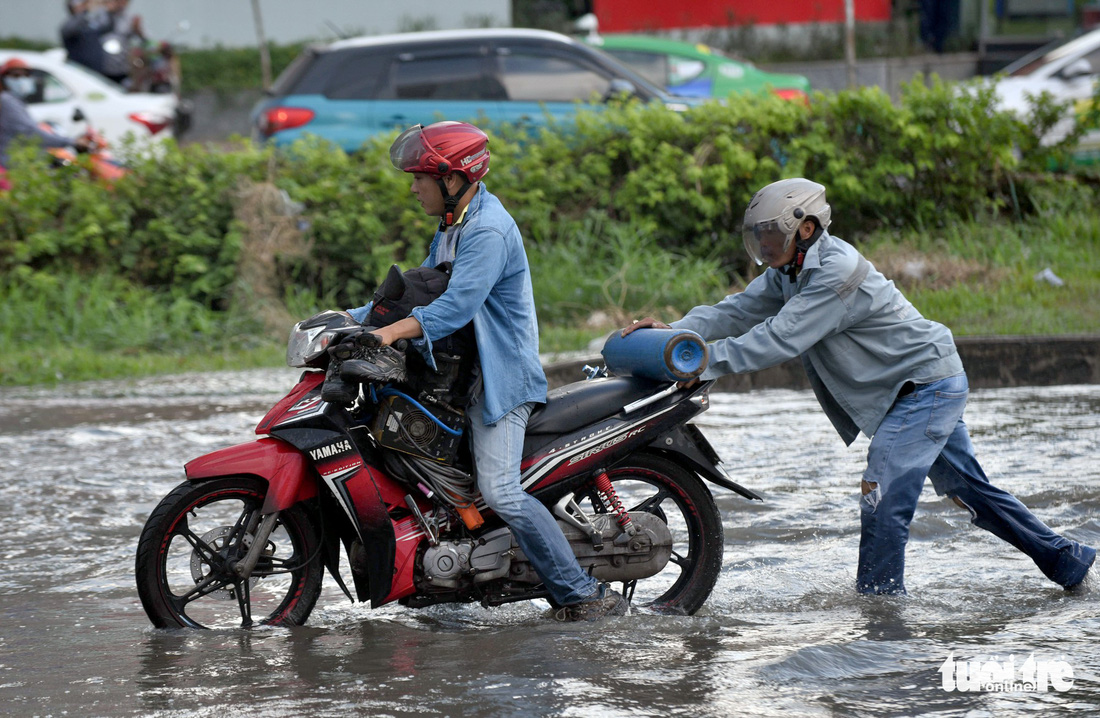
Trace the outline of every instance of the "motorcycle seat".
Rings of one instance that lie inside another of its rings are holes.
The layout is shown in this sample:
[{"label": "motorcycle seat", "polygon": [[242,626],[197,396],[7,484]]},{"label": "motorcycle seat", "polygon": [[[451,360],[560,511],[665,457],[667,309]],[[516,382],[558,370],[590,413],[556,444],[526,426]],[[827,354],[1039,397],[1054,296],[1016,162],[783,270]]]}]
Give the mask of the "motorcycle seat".
[{"label": "motorcycle seat", "polygon": [[635,377],[605,377],[571,384],[549,391],[546,404],[536,406],[529,419],[526,432],[528,436],[549,434],[558,435],[565,434],[619,412],[623,407],[660,389],[668,383]]}]

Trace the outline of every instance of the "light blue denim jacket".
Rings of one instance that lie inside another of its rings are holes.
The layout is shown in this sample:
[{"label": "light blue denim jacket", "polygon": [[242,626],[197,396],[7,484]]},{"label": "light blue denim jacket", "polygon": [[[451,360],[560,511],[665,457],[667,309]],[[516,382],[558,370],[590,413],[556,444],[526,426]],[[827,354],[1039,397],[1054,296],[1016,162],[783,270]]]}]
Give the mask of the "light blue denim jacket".
[{"label": "light blue denim jacket", "polygon": [[[427,305],[413,309],[412,314],[421,324],[423,336],[411,342],[434,368],[432,341],[448,336],[473,320],[484,391],[483,417],[486,424],[494,424],[514,408],[528,402],[545,403],[547,384],[538,353],[538,328],[529,266],[520,232],[514,220],[496,197],[480,183],[458,230],[458,246],[448,287],[442,295]],[[444,232],[436,232],[423,266],[435,266],[448,258],[439,256]],[[370,304],[350,311],[354,319],[363,322],[370,310]]]},{"label": "light blue denim jacket", "polygon": [[781,271],[769,268],[741,293],[730,295],[714,306],[698,306],[670,326],[696,331],[709,342],[710,362],[701,378],[710,379],[729,373],[751,373],[800,356],[819,403],[847,444],[851,444],[861,431],[872,437],[905,382],[928,383],[961,373],[963,368],[949,328],[923,317],[894,286],[851,245],[825,232],[809,249],[795,284]]}]

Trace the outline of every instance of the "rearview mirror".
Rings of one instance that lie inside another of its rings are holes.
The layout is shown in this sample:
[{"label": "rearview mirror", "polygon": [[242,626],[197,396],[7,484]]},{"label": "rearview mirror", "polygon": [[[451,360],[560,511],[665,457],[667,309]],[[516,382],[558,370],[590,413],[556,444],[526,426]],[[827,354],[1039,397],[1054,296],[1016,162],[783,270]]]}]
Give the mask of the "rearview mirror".
[{"label": "rearview mirror", "polygon": [[73,113],[72,117],[72,121],[76,122],[80,122],[85,120],[86,118],[84,114],[80,108],[76,108]]},{"label": "rearview mirror", "polygon": [[1081,58],[1072,62],[1065,67],[1060,74],[1064,80],[1071,80],[1086,76],[1092,75],[1094,70],[1090,62],[1087,58]]},{"label": "rearview mirror", "polygon": [[611,80],[605,99],[609,100],[625,96],[630,97],[637,95],[637,87],[629,80],[619,78],[615,78]]}]

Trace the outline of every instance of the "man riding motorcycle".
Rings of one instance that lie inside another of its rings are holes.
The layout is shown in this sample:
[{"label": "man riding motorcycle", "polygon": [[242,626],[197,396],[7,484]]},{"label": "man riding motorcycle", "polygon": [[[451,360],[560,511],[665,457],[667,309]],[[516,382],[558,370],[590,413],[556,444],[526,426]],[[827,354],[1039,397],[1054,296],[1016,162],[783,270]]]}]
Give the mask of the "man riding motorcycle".
[{"label": "man riding motorcycle", "polygon": [[[406,338],[434,370],[433,344],[473,322],[481,380],[467,409],[478,486],[487,505],[507,523],[556,604],[553,614],[559,621],[596,620],[606,615],[624,615],[628,606],[621,595],[585,574],[550,511],[521,487],[520,470],[524,433],[533,406],[546,401],[547,385],[538,354],[538,330],[529,267],[518,226],[497,198],[487,191],[481,180],[489,170],[488,136],[468,123],[448,121],[409,128],[391,145],[390,154],[394,168],[413,174],[411,189],[427,215],[441,217],[424,266],[453,263],[447,291],[429,304],[414,308],[408,317],[374,330],[383,347]],[[355,320],[364,322],[370,310],[370,305],[350,311]]]},{"label": "man riding motorcycle", "polygon": [[60,148],[72,146],[81,151],[86,151],[90,144],[90,139],[86,137],[74,139],[43,130],[27,111],[25,99],[34,95],[36,86],[29,67],[26,62],[19,58],[11,58],[0,67],[0,168],[6,167],[9,160],[8,150],[11,143],[19,137],[37,138],[44,147]]}]

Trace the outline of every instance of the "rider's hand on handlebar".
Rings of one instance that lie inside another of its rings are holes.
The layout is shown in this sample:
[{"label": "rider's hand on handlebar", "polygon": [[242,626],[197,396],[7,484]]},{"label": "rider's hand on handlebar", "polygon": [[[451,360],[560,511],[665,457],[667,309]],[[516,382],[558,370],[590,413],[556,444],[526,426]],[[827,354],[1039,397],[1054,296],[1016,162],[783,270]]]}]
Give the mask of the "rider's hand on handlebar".
[{"label": "rider's hand on handlebar", "polygon": [[647,317],[640,320],[636,320],[630,325],[624,328],[621,332],[621,336],[625,337],[635,330],[643,328],[654,328],[669,329],[669,325],[651,317]]},{"label": "rider's hand on handlebar", "polygon": [[402,352],[406,350],[408,343],[405,339],[398,339],[388,343],[381,334],[371,331],[367,331],[357,337],[356,340],[361,346],[368,348],[377,348],[383,346],[391,346],[396,350]]},{"label": "rider's hand on handlebar", "polygon": [[355,342],[359,345],[366,348],[376,348],[383,345],[383,341],[381,335],[373,331],[374,327],[370,327],[355,337]]}]

